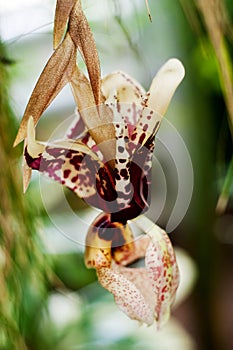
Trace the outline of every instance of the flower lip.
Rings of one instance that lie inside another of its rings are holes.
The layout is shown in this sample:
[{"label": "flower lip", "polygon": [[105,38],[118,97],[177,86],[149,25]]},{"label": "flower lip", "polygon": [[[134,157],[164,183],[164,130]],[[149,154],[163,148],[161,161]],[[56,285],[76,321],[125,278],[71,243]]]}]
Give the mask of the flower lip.
[{"label": "flower lip", "polygon": [[[124,245],[117,247],[112,246],[110,241],[101,239],[98,235],[98,230],[103,223],[106,227],[110,218],[101,213],[94,223],[94,230],[90,227],[87,238],[88,244],[85,255],[87,267],[92,267],[96,268],[98,278],[101,285],[114,295],[116,304],[131,318],[150,325],[155,321],[158,328],[161,328],[168,320],[170,313],[170,309],[174,299],[179,280],[179,272],[171,242],[165,232],[146,218],[142,216],[135,220],[136,224],[143,228],[147,235],[141,237],[135,241],[132,240],[132,236],[127,231],[128,225],[119,225],[119,229],[126,241]],[[129,264],[141,257],[145,257],[145,267],[133,268],[125,267]],[[117,222],[113,224],[117,227]]]}]

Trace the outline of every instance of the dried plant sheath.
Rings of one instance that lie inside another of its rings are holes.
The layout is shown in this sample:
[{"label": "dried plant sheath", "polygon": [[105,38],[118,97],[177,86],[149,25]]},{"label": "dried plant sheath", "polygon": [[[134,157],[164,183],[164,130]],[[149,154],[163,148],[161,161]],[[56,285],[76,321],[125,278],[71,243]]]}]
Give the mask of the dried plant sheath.
[{"label": "dried plant sheath", "polygon": [[112,123],[112,117],[110,109],[106,105],[96,106],[93,93],[89,82],[85,75],[77,68],[71,80],[71,85],[74,97],[79,110],[81,114],[83,120],[88,129],[90,134],[96,143],[100,148],[106,159],[110,161],[110,165],[114,166],[114,162],[111,162],[111,160],[115,159],[115,150],[116,146],[115,135],[115,129]]},{"label": "dried plant sheath", "polygon": [[54,27],[53,44],[55,50],[59,44],[60,44],[65,33],[66,26],[69,18],[70,13],[75,3],[75,0],[65,0],[67,1],[61,0],[57,0],[55,15],[54,23]]},{"label": "dried plant sheath", "polygon": [[80,51],[86,64],[94,96],[96,104],[99,105],[101,100],[100,95],[100,86],[101,82],[100,66],[98,54],[93,36],[90,28],[86,18],[83,12],[80,0],[78,0],[72,10],[70,16],[69,27],[69,31],[70,35],[76,46]]},{"label": "dried plant sheath", "polygon": [[26,136],[26,129],[28,120],[30,116],[32,116],[35,124],[36,124],[45,110],[61,90],[70,80],[75,69],[76,63],[75,51],[75,47],[68,33],[65,39],[51,57],[48,62],[39,78],[39,79],[34,89],[27,106],[15,141],[14,146],[21,142]]}]

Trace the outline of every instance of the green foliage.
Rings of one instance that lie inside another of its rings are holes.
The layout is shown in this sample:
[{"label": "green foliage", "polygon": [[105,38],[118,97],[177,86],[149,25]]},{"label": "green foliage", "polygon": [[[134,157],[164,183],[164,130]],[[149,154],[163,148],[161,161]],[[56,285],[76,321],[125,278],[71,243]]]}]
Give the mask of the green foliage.
[{"label": "green foliage", "polygon": [[13,150],[12,146],[17,128],[17,124],[10,107],[9,101],[8,88],[9,84],[8,71],[13,63],[8,58],[4,45],[0,43],[0,56],[2,59],[0,65],[0,74],[1,78],[0,95],[0,157],[1,161],[0,176],[1,200],[0,223],[0,240],[1,244],[0,249],[1,261],[0,265],[1,273],[1,287],[0,310],[1,327],[0,340],[0,348],[6,350],[17,349],[22,350],[27,349],[27,341],[31,336],[31,329],[37,329],[35,314],[44,302],[46,295],[46,286],[48,282],[49,261],[42,252],[42,246],[37,234],[37,230],[34,216],[35,212],[33,208],[33,204],[28,202],[23,196],[21,186],[21,173],[20,164],[18,160],[19,154],[19,150]]}]

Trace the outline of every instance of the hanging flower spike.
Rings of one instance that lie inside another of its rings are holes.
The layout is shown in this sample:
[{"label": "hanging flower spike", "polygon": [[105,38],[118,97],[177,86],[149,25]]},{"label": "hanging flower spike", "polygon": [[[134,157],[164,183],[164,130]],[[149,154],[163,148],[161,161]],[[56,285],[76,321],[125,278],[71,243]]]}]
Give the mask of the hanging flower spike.
[{"label": "hanging flower spike", "polygon": [[[151,325],[155,320],[159,328],[167,321],[178,283],[178,271],[172,247],[166,233],[157,226],[153,225],[151,229],[146,230],[146,239],[135,243],[126,221],[136,218],[150,206],[147,200],[150,190],[149,174],[151,170],[152,162],[151,158],[154,145],[154,138],[160,121],[151,106],[156,107],[161,111],[165,111],[173,93],[182,78],[179,71],[178,79],[173,77],[176,60],[170,60],[162,68],[153,82],[149,93],[143,95],[143,89],[124,73],[116,73],[103,81],[103,94],[106,98],[106,103],[112,111],[114,118],[116,133],[116,150],[115,171],[111,171],[100,149],[86,129],[84,123],[79,136],[77,132],[82,110],[78,115],[76,123],[68,130],[69,138],[47,144],[35,141],[35,131],[33,119],[29,117],[27,133],[27,145],[25,149],[25,157],[28,167],[39,171],[69,188],[90,204],[106,212],[97,221],[87,235],[86,266],[96,268],[99,281],[104,287],[114,295],[117,305],[131,318]],[[145,268],[134,269],[124,266],[141,256],[145,256]],[[113,87],[112,98],[107,84],[112,79],[117,80]],[[149,220],[144,217],[143,228],[148,227]],[[166,88],[166,92],[160,91],[159,87]],[[117,85],[121,79],[123,84]],[[133,97],[135,102],[129,102]]]},{"label": "hanging flower spike", "polygon": [[[77,120],[71,126],[67,133],[68,137],[62,140],[44,144],[35,140],[35,130],[33,120],[29,118],[27,134],[27,145],[25,149],[25,157],[28,167],[39,171],[69,188],[90,204],[104,211],[94,222],[87,235],[85,260],[87,267],[96,269],[99,280],[102,286],[112,293],[118,306],[131,318],[147,324],[157,323],[157,327],[161,327],[169,318],[170,310],[178,284],[179,274],[172,246],[165,232],[141,215],[136,221],[146,234],[143,238],[135,241],[127,223],[128,219],[134,219],[148,208],[149,204],[147,201],[150,190],[150,174],[152,163],[151,157],[154,146],[154,138],[160,122],[160,118],[151,107],[156,108],[161,112],[165,111],[176,88],[183,76],[182,65],[174,59],[167,62],[161,69],[153,81],[149,92],[145,93],[138,83],[122,72],[114,73],[103,80],[102,89],[106,102],[112,112],[116,135],[116,156],[114,173],[109,167],[103,154],[81,121],[82,111],[77,114]],[[142,257],[145,257],[145,268],[132,269],[125,266]]]},{"label": "hanging flower spike", "polygon": [[[147,94],[137,81],[122,72],[112,73],[101,81],[98,55],[88,23],[83,12],[80,0],[57,0],[54,30],[54,52],[43,71],[34,89],[27,106],[14,145],[25,139],[24,158],[24,184],[26,188],[30,178],[31,170],[36,170],[70,189],[89,204],[103,211],[94,221],[87,234],[85,260],[87,267],[95,268],[101,285],[114,295],[117,305],[131,318],[150,325],[154,320],[159,328],[167,321],[178,284],[179,274],[173,249],[170,241],[165,232],[142,215],[149,208],[150,200],[152,157],[156,133],[173,95],[184,76],[184,68],[178,59],[171,59],[164,64],[155,77]],[[63,139],[46,143],[37,141],[35,135],[35,126],[43,113],[59,92],[69,82],[77,105],[77,119],[70,127]],[[133,219],[146,235],[135,241],[127,221]],[[76,53],[78,49],[87,66],[89,80],[76,66]],[[145,267],[135,269],[126,266],[141,258],[145,258]]]}]

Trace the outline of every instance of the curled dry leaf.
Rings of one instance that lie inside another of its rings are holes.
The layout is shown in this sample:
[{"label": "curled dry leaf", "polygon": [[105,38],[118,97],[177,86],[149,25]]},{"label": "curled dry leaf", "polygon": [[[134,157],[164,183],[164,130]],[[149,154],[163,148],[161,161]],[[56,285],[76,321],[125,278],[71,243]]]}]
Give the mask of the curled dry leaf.
[{"label": "curled dry leaf", "polygon": [[14,145],[15,146],[23,140],[26,136],[26,130],[28,121],[30,116],[32,116],[35,124],[36,124],[45,110],[61,90],[70,80],[72,76],[76,66],[75,47],[68,33],[67,33],[66,37],[62,43],[58,48],[53,54],[46,65],[33,91],[25,111]]},{"label": "curled dry leaf", "polygon": [[69,31],[70,35],[76,46],[80,51],[86,64],[94,96],[96,104],[100,104],[101,100],[100,93],[100,76],[101,78],[100,70],[100,66],[98,54],[93,36],[90,28],[86,18],[83,12],[80,0],[77,0],[71,12],[70,16],[69,27]]},{"label": "curled dry leaf", "polygon": [[71,11],[75,3],[75,0],[65,0],[67,1],[61,0],[57,0],[55,15],[54,24],[53,45],[55,50],[60,43],[61,42],[65,32],[66,27],[69,17]]},{"label": "curled dry leaf", "polygon": [[[82,85],[86,87],[85,92],[89,94],[85,98],[85,103],[82,103],[84,109],[97,105],[102,101],[100,95],[100,67],[97,50],[95,44],[90,28],[82,9],[80,0],[58,0],[55,14],[54,35],[54,44],[55,50],[44,69],[33,91],[25,111],[14,145],[15,146],[25,138],[28,119],[32,116],[36,125],[42,114],[63,87],[69,82],[74,74],[73,82],[76,100],[80,101],[85,94],[80,91],[81,99],[77,97],[78,93],[76,88],[78,80],[76,70],[76,51],[78,48],[83,57],[86,64],[90,79],[90,84],[84,76]],[[113,129],[109,126],[102,128],[103,123],[106,124],[107,116],[102,120],[97,116],[101,113],[94,113],[94,117],[97,117],[95,125],[90,124],[95,130],[95,138],[96,142],[102,142],[107,134],[114,138]],[[69,19],[68,30],[62,43],[58,46],[61,41],[64,34],[66,25]],[[103,115],[108,115],[108,123],[111,122],[107,110]],[[111,160],[114,156],[114,152],[107,157]],[[100,138],[96,137],[99,133],[103,135]],[[96,129],[97,124],[101,126]],[[92,122],[95,119],[91,118]]]}]

